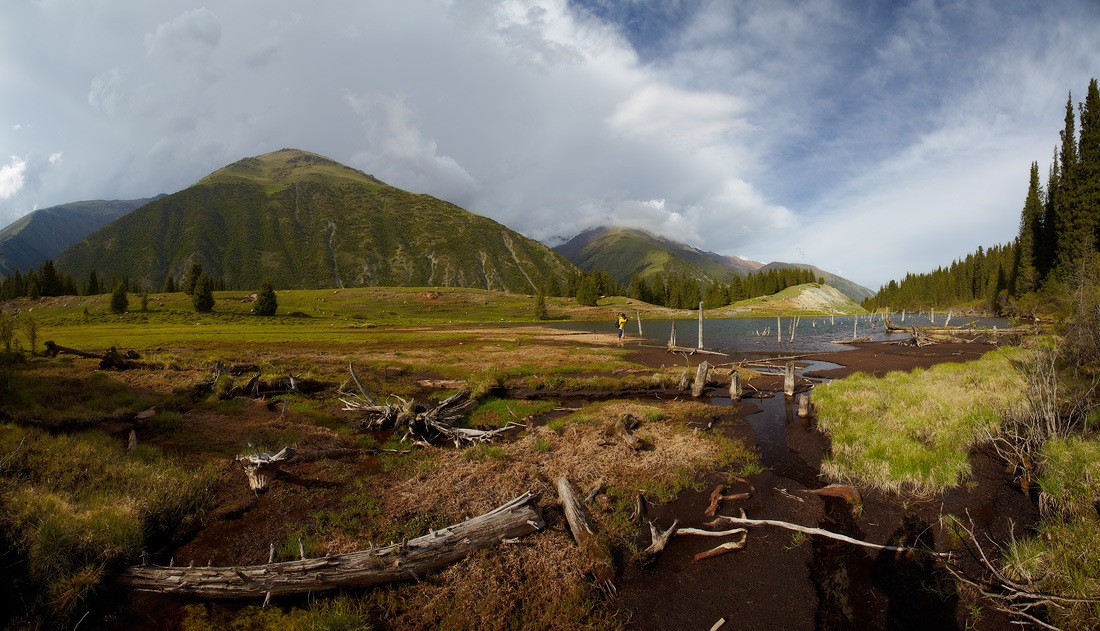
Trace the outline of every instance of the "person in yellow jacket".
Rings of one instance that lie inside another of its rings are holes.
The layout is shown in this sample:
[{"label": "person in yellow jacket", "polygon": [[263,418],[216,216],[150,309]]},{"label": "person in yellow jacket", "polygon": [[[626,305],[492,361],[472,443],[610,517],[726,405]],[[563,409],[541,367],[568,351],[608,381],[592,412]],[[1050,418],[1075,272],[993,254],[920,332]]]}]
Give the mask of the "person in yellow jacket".
[{"label": "person in yellow jacket", "polygon": [[617,321],[618,335],[618,339],[621,345],[623,339],[625,330],[625,326],[628,321],[624,313],[619,313]]}]

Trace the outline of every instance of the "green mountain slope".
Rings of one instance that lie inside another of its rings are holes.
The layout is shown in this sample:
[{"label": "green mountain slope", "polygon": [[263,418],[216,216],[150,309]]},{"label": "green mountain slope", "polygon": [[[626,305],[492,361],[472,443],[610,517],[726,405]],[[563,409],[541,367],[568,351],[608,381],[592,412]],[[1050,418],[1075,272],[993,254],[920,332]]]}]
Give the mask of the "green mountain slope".
[{"label": "green mountain slope", "polygon": [[363,286],[463,286],[524,293],[532,292],[553,276],[561,284],[573,265],[546,247],[491,220],[427,195],[414,194],[388,185],[367,174],[319,155],[293,149],[286,149],[236,162],[215,172],[186,189],[145,206],[93,234],[58,257],[57,267],[79,279],[94,268],[101,277],[128,277],[150,287],[160,287],[168,275],[180,281],[194,261],[231,287],[257,287],[266,275],[277,288],[321,288]]},{"label": "green mountain slope", "polygon": [[875,295],[875,292],[852,281],[820,269],[813,265],[796,263],[772,262],[763,267],[762,272],[771,269],[781,269],[786,268],[807,269],[812,271],[816,278],[823,278],[827,284],[837,288],[843,294],[859,304],[865,299]]},{"label": "green mountain slope", "polygon": [[719,309],[716,313],[726,316],[748,316],[771,317],[779,313],[784,314],[861,315],[867,313],[865,309],[833,286],[813,283],[792,286],[770,296],[757,297],[739,301],[730,306]]},{"label": "green mountain slope", "polygon": [[599,269],[607,272],[620,283],[627,285],[634,274],[644,278],[653,274],[684,274],[695,278],[728,282],[735,274],[742,275],[757,270],[762,264],[734,257],[728,257],[700,250],[650,233],[643,230],[613,227],[600,227],[585,231],[564,244],[557,246],[554,250],[585,270]]},{"label": "green mountain slope", "polygon": [[38,267],[48,259],[52,259],[96,230],[125,215],[137,208],[158,198],[130,200],[95,200],[74,202],[37,210],[22,217],[0,231],[0,276],[6,276],[18,270],[23,271]]}]

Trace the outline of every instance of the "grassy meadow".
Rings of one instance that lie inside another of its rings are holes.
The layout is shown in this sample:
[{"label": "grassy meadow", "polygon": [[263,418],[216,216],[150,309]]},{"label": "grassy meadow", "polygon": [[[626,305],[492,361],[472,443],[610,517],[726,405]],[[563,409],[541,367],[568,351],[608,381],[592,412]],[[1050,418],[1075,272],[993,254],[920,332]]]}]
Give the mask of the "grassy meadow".
[{"label": "grassy meadow", "polygon": [[[309,555],[346,552],[421,534],[488,510],[529,489],[552,498],[557,477],[568,474],[583,489],[602,481],[608,509],[595,517],[608,544],[635,550],[639,529],[628,519],[640,489],[653,501],[666,501],[718,471],[735,475],[756,469],[756,453],[744,443],[693,429],[721,412],[708,404],[677,400],[649,407],[614,398],[613,393],[676,385],[683,366],[655,369],[626,361],[613,332],[581,334],[538,326],[532,296],[463,289],[372,288],[348,290],[279,291],[276,317],[251,316],[249,292],[217,292],[214,313],[196,314],[184,294],[130,295],[127,313],[110,313],[108,296],[47,298],[6,304],[10,350],[0,368],[0,473],[4,545],[21,560],[9,582],[19,596],[4,603],[1,627],[71,626],[87,611],[102,610],[111,572],[148,554],[154,563],[263,563],[272,544],[279,559],[296,557],[299,539]],[[324,628],[348,619],[387,626],[471,628],[534,627],[616,628],[625,622],[622,614],[598,608],[601,598],[565,531],[552,530],[519,547],[474,556],[423,584],[397,586],[280,609],[189,605],[178,620],[182,628]],[[349,380],[349,361],[370,393],[384,402],[396,396],[427,402],[468,386],[479,399],[464,423],[479,429],[518,425],[504,442],[458,449],[415,447],[388,432],[362,430],[357,413],[346,411],[336,392]],[[262,496],[250,493],[235,457],[251,448],[274,451],[291,444],[303,454],[317,454]],[[229,393],[253,374],[268,383],[289,375],[326,385],[319,393],[282,395],[277,406]],[[98,361],[64,353],[52,358],[42,355],[46,340],[78,351],[135,350],[144,368],[124,371],[98,370]],[[553,320],[605,319],[629,302],[615,297],[596,307],[578,307],[570,300],[549,298],[546,305]],[[628,412],[643,420],[636,433],[648,447],[634,458],[607,445],[607,428]],[[611,392],[611,399],[563,405],[559,397],[590,390]],[[540,393],[535,400],[508,400],[495,394],[502,386]],[[217,363],[249,368],[206,387]],[[246,512],[248,523],[234,528],[223,516]],[[668,310],[629,303],[646,314],[667,317]],[[128,431],[136,433],[137,448],[126,449]],[[487,599],[484,586],[493,586],[503,595]],[[455,600],[478,605],[454,608]]]}]

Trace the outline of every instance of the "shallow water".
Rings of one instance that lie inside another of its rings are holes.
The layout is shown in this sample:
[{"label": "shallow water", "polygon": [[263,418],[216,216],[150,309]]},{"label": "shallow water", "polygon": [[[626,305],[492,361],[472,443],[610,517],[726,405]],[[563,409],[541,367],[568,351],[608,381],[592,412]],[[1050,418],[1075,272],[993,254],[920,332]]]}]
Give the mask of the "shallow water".
[{"label": "shallow water", "polygon": [[[827,352],[846,350],[852,348],[835,341],[866,337],[874,341],[907,338],[907,333],[887,332],[880,316],[820,316],[793,318],[713,318],[704,320],[702,348],[726,352],[758,353]],[[631,320],[626,327],[627,343],[642,341],[646,343],[666,345],[675,325],[677,345],[692,348],[699,347],[699,319],[657,320],[642,320],[640,335],[636,314],[626,313]],[[967,318],[952,316],[950,326],[1007,329],[1011,324],[1006,318]],[[607,322],[563,322],[550,325],[570,330],[615,334],[615,323],[609,318]],[[891,322],[901,326],[945,325],[946,314],[936,314],[934,322],[925,314],[907,314],[903,321],[901,314],[891,314]]]}]

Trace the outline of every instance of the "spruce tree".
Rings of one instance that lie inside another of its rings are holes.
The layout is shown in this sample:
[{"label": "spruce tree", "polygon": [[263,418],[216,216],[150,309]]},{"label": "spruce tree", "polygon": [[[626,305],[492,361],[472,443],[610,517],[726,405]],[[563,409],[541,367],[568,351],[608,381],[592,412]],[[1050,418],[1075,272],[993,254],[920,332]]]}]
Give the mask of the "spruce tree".
[{"label": "spruce tree", "polygon": [[278,306],[276,295],[270,279],[265,277],[262,283],[260,291],[258,293],[256,302],[253,308],[253,312],[257,315],[262,316],[272,316],[276,313]]},{"label": "spruce tree", "polygon": [[1037,161],[1033,162],[1030,171],[1030,184],[1021,216],[1018,244],[1018,250],[1019,254],[1014,288],[1016,295],[1021,295],[1035,290],[1038,284],[1039,237],[1043,210],[1039,194],[1040,187]]},{"label": "spruce tree", "polygon": [[197,283],[200,277],[204,273],[201,263],[196,263],[192,264],[180,289],[185,293],[189,295],[194,295]]},{"label": "spruce tree", "polygon": [[208,313],[212,311],[215,301],[212,292],[212,288],[213,284],[209,276],[203,271],[196,280],[192,294],[192,301],[195,311],[201,313]]},{"label": "spruce tree", "polygon": [[537,292],[535,304],[535,317],[539,320],[548,320],[549,316],[546,303],[546,293],[542,288]]},{"label": "spruce tree", "polygon": [[111,295],[110,306],[112,313],[119,314],[125,313],[128,308],[127,286],[121,282],[117,282]]},{"label": "spruce tree", "polygon": [[1079,184],[1079,170],[1077,150],[1075,117],[1071,96],[1066,104],[1065,127],[1061,133],[1061,141],[1059,159],[1061,174],[1055,209],[1055,228],[1057,232],[1058,248],[1056,258],[1056,270],[1061,280],[1066,281],[1072,277],[1080,263],[1095,249],[1093,228],[1090,219],[1081,203]]},{"label": "spruce tree", "polygon": [[1085,100],[1080,109],[1080,135],[1078,156],[1079,160],[1078,202],[1081,207],[1081,211],[1093,228],[1093,249],[1100,243],[1100,90],[1094,77],[1090,82]]}]

